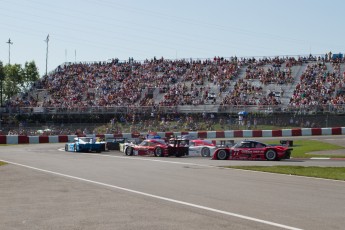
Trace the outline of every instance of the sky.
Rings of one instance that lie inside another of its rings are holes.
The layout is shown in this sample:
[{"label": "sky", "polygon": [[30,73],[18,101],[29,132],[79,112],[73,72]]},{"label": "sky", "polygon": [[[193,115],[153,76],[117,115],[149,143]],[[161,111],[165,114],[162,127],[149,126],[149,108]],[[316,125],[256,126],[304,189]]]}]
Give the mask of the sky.
[{"label": "sky", "polygon": [[[47,46],[48,50],[47,73],[65,62],[84,62],[105,61],[115,58],[126,61],[130,57],[140,61],[153,58],[178,59],[184,58],[203,59],[217,57],[252,57],[321,54],[331,53],[344,53],[345,32],[344,27],[344,17],[345,1],[341,0],[322,1],[318,0],[215,0],[211,1],[199,0],[174,0],[170,1],[158,0],[61,0],[57,1],[47,0],[0,0],[0,60],[5,65],[9,63],[9,56],[11,64],[19,64],[23,65],[27,62],[34,61],[38,67],[41,76],[45,74]],[[10,45],[7,43],[9,39],[14,43]],[[49,33],[49,43],[45,42]]]}]

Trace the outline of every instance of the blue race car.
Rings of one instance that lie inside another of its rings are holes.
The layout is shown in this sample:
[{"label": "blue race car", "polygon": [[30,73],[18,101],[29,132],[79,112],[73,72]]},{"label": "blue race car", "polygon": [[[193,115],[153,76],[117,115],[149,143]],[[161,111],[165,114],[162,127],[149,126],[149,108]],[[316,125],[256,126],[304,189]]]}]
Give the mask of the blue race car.
[{"label": "blue race car", "polygon": [[105,143],[103,142],[97,142],[95,137],[76,137],[73,142],[65,144],[65,151],[72,152],[98,152],[98,153],[105,149]]}]

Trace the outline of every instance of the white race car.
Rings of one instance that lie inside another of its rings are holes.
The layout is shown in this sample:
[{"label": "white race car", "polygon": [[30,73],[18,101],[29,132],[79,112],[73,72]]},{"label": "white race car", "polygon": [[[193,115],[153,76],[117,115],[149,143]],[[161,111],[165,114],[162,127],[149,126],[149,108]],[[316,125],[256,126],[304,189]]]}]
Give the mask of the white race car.
[{"label": "white race car", "polygon": [[189,140],[189,156],[197,156],[208,157],[212,157],[216,149],[217,148],[215,143],[210,140],[204,140],[196,139],[194,140]]}]

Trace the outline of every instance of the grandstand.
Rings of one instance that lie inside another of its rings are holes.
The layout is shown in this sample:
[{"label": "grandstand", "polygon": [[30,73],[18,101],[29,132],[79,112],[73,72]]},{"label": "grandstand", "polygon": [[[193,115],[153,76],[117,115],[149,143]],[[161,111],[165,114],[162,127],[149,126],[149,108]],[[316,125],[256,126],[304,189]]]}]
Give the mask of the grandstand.
[{"label": "grandstand", "polygon": [[193,114],[197,117],[202,117],[202,114],[216,114],[220,117],[235,116],[242,111],[259,116],[266,116],[272,114],[300,114],[307,115],[326,114],[337,115],[345,113],[344,97],[345,85],[345,66],[343,57],[324,55],[313,56],[297,57],[228,58],[216,57],[206,60],[183,59],[179,60],[153,59],[140,62],[132,60],[120,62],[117,58],[107,62],[87,63],[66,63],[57,67],[54,71],[40,79],[28,93],[17,96],[6,102],[6,106],[2,113],[4,120],[3,124],[10,123],[12,117],[43,121],[88,122],[92,116],[92,122],[99,120],[103,122],[108,121],[113,115],[118,117],[136,114],[148,118],[160,115]]}]

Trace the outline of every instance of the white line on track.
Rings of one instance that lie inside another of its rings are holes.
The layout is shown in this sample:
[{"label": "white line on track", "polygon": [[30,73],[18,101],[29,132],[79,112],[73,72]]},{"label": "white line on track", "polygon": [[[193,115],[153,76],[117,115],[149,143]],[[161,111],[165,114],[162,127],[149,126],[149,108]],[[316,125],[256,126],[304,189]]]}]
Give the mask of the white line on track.
[{"label": "white line on track", "polygon": [[273,222],[264,220],[243,215],[225,211],[204,206],[186,202],[173,199],[165,197],[155,195],[126,188],[113,185],[95,181],[69,175],[57,172],[51,171],[30,166],[21,164],[0,159],[2,161],[11,164],[43,172],[52,174],[81,181],[95,184],[116,189],[132,193],[149,197],[170,202],[204,210],[208,211],[222,214],[243,219],[252,221],[268,225],[291,230],[302,230],[302,229]]},{"label": "white line on track", "polygon": [[316,160],[329,160],[332,158],[324,157],[312,157],[309,159]]}]

